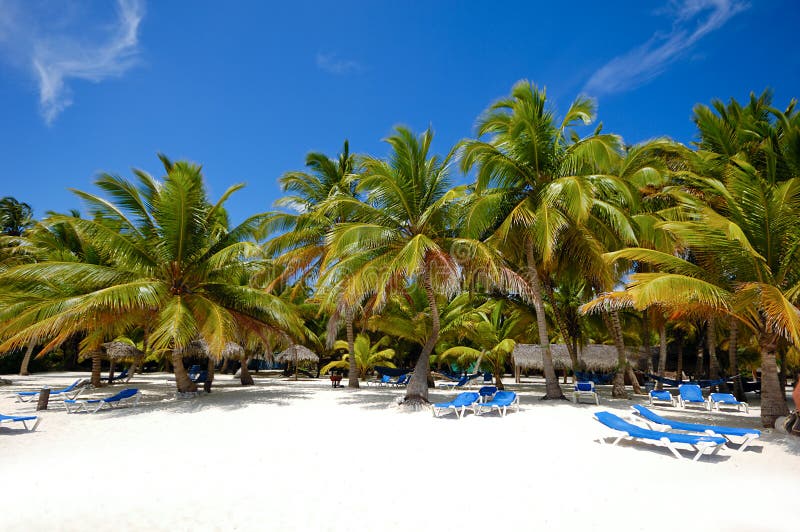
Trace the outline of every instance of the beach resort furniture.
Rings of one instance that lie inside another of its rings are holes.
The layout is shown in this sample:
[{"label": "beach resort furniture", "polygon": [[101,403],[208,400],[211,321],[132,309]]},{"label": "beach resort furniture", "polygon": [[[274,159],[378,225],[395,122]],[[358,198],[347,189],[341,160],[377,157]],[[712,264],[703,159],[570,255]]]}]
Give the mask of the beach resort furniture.
[{"label": "beach resort furniture", "polygon": [[410,380],[412,375],[411,373],[407,373],[407,374],[400,375],[396,381],[397,382],[390,383],[394,386],[406,386]]},{"label": "beach resort furniture", "polygon": [[[25,430],[31,432],[35,431],[41,421],[41,419],[37,416],[22,416],[6,415],[0,414],[0,423],[11,423],[18,422],[22,423]],[[27,422],[30,421],[34,421],[33,425],[29,428]]]},{"label": "beach resort furniture", "polygon": [[108,377],[107,379],[109,383],[113,383],[119,381],[126,381],[126,383],[129,379],[128,372],[128,368],[125,368],[122,372],[117,375],[112,377]]},{"label": "beach resort furniture", "polygon": [[474,392],[461,392],[453,401],[442,403],[437,403],[432,405],[432,412],[434,417],[438,417],[442,412],[447,413],[452,409],[456,414],[459,419],[463,417],[466,409],[479,401],[479,394]]},{"label": "beach resort furniture", "polygon": [[597,405],[599,405],[599,398],[595,389],[595,384],[593,381],[579,382],[575,383],[572,395],[572,401],[577,404],[582,399],[588,399],[592,401]]},{"label": "beach resort furniture", "polygon": [[672,406],[676,406],[676,399],[669,391],[665,390],[651,390],[649,393],[649,397],[650,405],[653,406],[658,402],[664,402],[668,403]]},{"label": "beach resort furniture", "polygon": [[438,384],[439,388],[449,389],[462,388],[468,385],[470,380],[469,376],[465,375],[465,376],[460,377],[458,381],[454,382],[447,382]]},{"label": "beach resort furniture", "polygon": [[378,380],[371,380],[367,382],[368,387],[369,386],[384,386],[389,384],[390,382],[391,377],[388,375],[382,375],[380,379]]},{"label": "beach resort furniture", "polygon": [[498,391],[491,400],[485,402],[472,405],[473,412],[477,415],[481,415],[485,409],[486,410],[491,413],[495,408],[502,417],[505,417],[509,407],[515,407],[517,412],[519,411],[519,398],[515,392],[511,391]]},{"label": "beach resort furniture", "polygon": [[[73,399],[83,392],[86,387],[84,385],[84,379],[79,379],[65,388],[53,390],[50,391],[50,398],[59,397],[66,397],[70,399]],[[39,391],[25,391],[16,393],[16,402],[29,402],[35,399],[38,399]]]},{"label": "beach resort furniture", "polygon": [[89,413],[95,413],[106,407],[110,409],[123,404],[132,402],[134,408],[137,406],[140,398],[139,390],[135,388],[127,388],[114,395],[106,398],[96,399],[74,400],[65,400],[64,403],[67,409],[68,413],[75,413],[83,411]]},{"label": "beach resort furniture", "polygon": [[478,390],[479,397],[479,401],[482,402],[492,399],[497,392],[498,391],[497,387],[493,386],[483,386]]},{"label": "beach resort furniture", "polygon": [[[678,451],[677,444],[688,446],[697,453],[692,460],[697,461],[703,454],[714,455],[725,442],[725,438],[719,436],[687,434],[657,431],[641,427],[628,422],[616,415],[605,410],[594,414],[595,419],[607,427],[621,434],[611,443],[612,447],[623,440],[640,440],[657,445],[663,446],[670,450],[676,458],[684,458]],[[601,444],[606,444],[605,436],[598,439]]]},{"label": "beach resort furniture", "polygon": [[701,387],[696,384],[683,384],[678,387],[679,392],[679,396],[678,398],[681,408],[685,408],[687,404],[701,404],[708,409],[705,398],[703,397]]},{"label": "beach resort furniture", "polygon": [[710,407],[719,411],[721,405],[731,405],[736,406],[738,412],[743,408],[745,413],[749,413],[749,407],[748,403],[739,401],[735,398],[735,396],[729,393],[711,393],[709,397],[709,405]]},{"label": "beach resort furniture", "polygon": [[731,436],[742,437],[738,451],[743,451],[752,441],[760,436],[761,432],[756,429],[750,429],[680,422],[668,419],[658,415],[641,405],[633,405],[631,409],[638,415],[652,428],[656,425],[666,426],[671,430],[677,430],[691,432],[703,433],[720,436],[732,443]]}]

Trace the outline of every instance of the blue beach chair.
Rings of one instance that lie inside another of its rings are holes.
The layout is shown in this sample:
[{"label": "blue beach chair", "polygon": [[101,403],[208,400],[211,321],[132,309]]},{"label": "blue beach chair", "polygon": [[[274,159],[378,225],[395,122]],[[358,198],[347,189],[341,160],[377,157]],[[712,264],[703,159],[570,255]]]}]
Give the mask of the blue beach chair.
[{"label": "blue beach chair", "polygon": [[724,437],[729,442],[734,443],[730,437],[733,436],[743,438],[738,449],[742,451],[751,444],[753,440],[760,437],[761,432],[756,429],[739,428],[691,423],[687,423],[668,419],[658,415],[641,405],[633,405],[632,408],[637,415],[641,416],[652,429],[654,424],[668,427],[672,430],[710,434]]},{"label": "blue beach chair", "polygon": [[651,390],[649,393],[649,400],[651,406],[655,406],[656,401],[661,402],[667,402],[672,406],[676,406],[676,400],[669,391],[665,390]]},{"label": "blue beach chair", "polygon": [[462,388],[468,385],[470,381],[470,377],[465,375],[465,376],[460,377],[458,381],[454,382],[447,382],[439,384],[439,388],[450,389]]},{"label": "blue beach chair", "polygon": [[478,390],[479,397],[479,401],[482,403],[486,401],[491,400],[497,392],[498,390],[496,386],[483,386]]},{"label": "blue beach chair", "polygon": [[592,401],[597,405],[599,405],[599,398],[596,392],[595,383],[592,381],[579,382],[575,383],[572,395],[572,401],[577,404],[582,399],[588,399]]},{"label": "blue beach chair", "polygon": [[134,408],[137,406],[140,398],[139,390],[135,388],[127,388],[110,397],[98,399],[74,400],[65,400],[64,403],[67,409],[68,413],[75,413],[83,411],[89,413],[95,413],[106,407],[110,409],[128,402],[132,402]]},{"label": "blue beach chair", "polygon": [[444,403],[437,403],[432,405],[432,412],[435,418],[437,417],[443,412],[447,413],[452,409],[456,414],[459,419],[463,417],[466,409],[479,401],[479,394],[474,392],[462,392],[452,401]]},{"label": "blue beach chair", "polygon": [[[725,442],[725,438],[718,436],[685,434],[657,431],[645,428],[629,423],[613,413],[602,411],[594,414],[594,418],[607,427],[621,434],[611,443],[612,447],[623,440],[641,440],[665,447],[671,451],[676,458],[684,458],[678,451],[677,444],[686,445],[696,452],[693,461],[697,461],[703,454],[714,455]],[[606,443],[604,436],[598,439],[602,445]]]},{"label": "blue beach chair", "polygon": [[126,381],[126,383],[129,379],[128,372],[128,368],[124,368],[122,372],[117,375],[112,377],[108,377],[107,379],[110,384],[119,381]]},{"label": "blue beach chair", "polygon": [[[32,432],[35,431],[41,421],[41,419],[36,416],[20,416],[6,415],[0,414],[0,423],[4,423],[6,422],[11,423],[18,422],[22,423],[26,431]],[[36,421],[31,427],[28,427],[27,421]]]},{"label": "blue beach chair", "polygon": [[[50,398],[56,398],[62,396],[70,399],[74,399],[87,387],[83,386],[84,379],[79,379],[65,388],[53,390],[50,391]],[[24,391],[16,393],[16,402],[29,402],[38,398],[40,391]]]},{"label": "blue beach chair", "polygon": [[511,391],[498,391],[491,400],[482,403],[478,403],[472,406],[473,412],[477,415],[481,415],[485,409],[491,412],[495,409],[500,413],[502,417],[505,417],[509,407],[515,407],[517,412],[519,411],[519,398],[515,392]]},{"label": "blue beach chair", "polygon": [[684,384],[679,386],[679,394],[678,398],[681,408],[685,408],[687,404],[702,404],[704,408],[709,409],[705,399],[702,394],[702,391],[699,385],[695,384]]},{"label": "blue beach chair", "polygon": [[721,405],[729,405],[736,406],[738,412],[743,408],[745,413],[749,413],[749,407],[748,403],[739,401],[735,398],[735,396],[729,393],[711,393],[709,397],[709,407],[719,411]]}]

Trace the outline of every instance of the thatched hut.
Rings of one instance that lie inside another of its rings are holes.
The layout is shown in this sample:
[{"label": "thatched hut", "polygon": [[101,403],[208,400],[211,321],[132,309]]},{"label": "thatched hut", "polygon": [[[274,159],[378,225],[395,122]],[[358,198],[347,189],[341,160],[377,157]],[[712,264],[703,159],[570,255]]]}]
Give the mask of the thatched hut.
[{"label": "thatched hut", "polygon": [[297,380],[297,367],[300,362],[312,362],[315,364],[319,364],[319,357],[307,347],[300,345],[293,345],[280,353],[276,354],[274,358],[276,362],[285,363],[292,363],[295,367],[294,380]]},{"label": "thatched hut", "polygon": [[131,378],[144,358],[145,353],[130,343],[118,341],[112,341],[101,344],[100,351],[93,353],[93,360],[92,383],[97,386],[100,385],[94,381],[99,380],[100,366],[100,357],[104,356],[109,359],[110,364],[108,382],[110,383],[114,381],[114,367],[118,362],[125,361],[130,361],[131,365],[128,369],[128,376],[126,382]]},{"label": "thatched hut", "polygon": [[[210,350],[207,342],[202,339],[191,341],[182,349],[179,350],[180,354],[185,357],[210,357]],[[221,358],[240,359],[244,358],[245,354],[243,347],[236,343],[228,341],[220,354]]]},{"label": "thatched hut", "polygon": [[[616,347],[612,345],[590,344],[581,347],[578,358],[585,366],[586,370],[607,373],[613,371],[617,364],[618,358]],[[543,371],[543,360],[541,347],[537,344],[517,344],[512,354],[515,369],[531,369],[539,371]],[[551,344],[550,349],[554,365],[556,370],[573,369],[567,346],[563,344]],[[639,352],[632,349],[626,349],[628,360],[635,361]]]}]

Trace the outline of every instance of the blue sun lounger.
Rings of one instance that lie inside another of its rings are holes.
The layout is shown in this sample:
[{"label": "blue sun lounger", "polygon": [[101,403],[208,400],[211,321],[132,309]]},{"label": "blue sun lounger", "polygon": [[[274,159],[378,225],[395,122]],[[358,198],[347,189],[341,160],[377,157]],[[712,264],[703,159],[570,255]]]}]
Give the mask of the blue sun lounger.
[{"label": "blue sun lounger", "polygon": [[67,409],[68,413],[75,413],[83,411],[89,413],[95,413],[105,407],[110,408],[132,401],[134,409],[138,404],[140,395],[138,389],[134,388],[127,388],[110,397],[98,399],[74,400],[65,400],[64,403]]},{"label": "blue sun lounger", "polygon": [[736,406],[738,412],[743,408],[745,413],[749,413],[749,407],[748,403],[739,401],[735,398],[735,396],[729,393],[711,393],[709,397],[709,407],[719,411],[721,405],[729,405]]},{"label": "blue sun lounger", "polygon": [[[70,385],[64,388],[50,391],[50,397],[55,398],[59,396],[63,396],[72,399],[78,396],[86,387],[80,385],[85,379],[79,379]],[[17,392],[16,402],[29,402],[37,398],[41,391],[24,391],[22,392]]]},{"label": "blue sun lounger", "polygon": [[669,427],[670,430],[677,430],[689,432],[703,433],[721,436],[725,438],[728,442],[735,443],[731,440],[731,436],[739,437],[743,438],[738,449],[742,451],[751,444],[753,440],[760,437],[761,432],[756,429],[739,428],[691,423],[676,421],[665,418],[656,414],[642,405],[632,405],[634,412],[643,418],[647,424],[654,428],[654,424]]},{"label": "blue sun lounger", "polygon": [[498,391],[491,400],[485,402],[472,405],[473,412],[477,415],[481,415],[485,409],[491,412],[496,408],[503,418],[506,414],[509,407],[515,406],[518,413],[519,409],[519,398],[515,392],[511,391]]},{"label": "blue sun lounger", "polygon": [[[641,440],[665,447],[671,451],[676,458],[684,458],[678,451],[676,444],[686,445],[696,452],[693,461],[697,461],[703,454],[714,455],[726,441],[724,437],[716,436],[687,434],[657,431],[645,428],[629,423],[613,413],[602,411],[594,414],[594,418],[607,427],[621,434],[610,444],[613,446],[625,439]],[[606,443],[604,436],[598,439],[602,445]]]},{"label": "blue sun lounger", "polygon": [[435,418],[437,417],[443,412],[447,413],[452,409],[456,414],[459,419],[463,417],[466,409],[479,401],[479,394],[475,392],[462,392],[452,401],[444,403],[437,403],[432,405],[432,412]]},{"label": "blue sun lounger", "polygon": [[470,380],[470,377],[465,375],[461,377],[458,381],[454,382],[447,382],[439,384],[439,388],[451,389],[460,388],[467,386]]},{"label": "blue sun lounger", "polygon": [[[30,432],[35,431],[41,421],[41,419],[36,416],[20,416],[6,415],[0,414],[0,423],[8,422],[10,423],[17,422],[21,422],[26,430]],[[26,421],[35,421],[35,423],[29,428]]]},{"label": "blue sun lounger", "polygon": [[110,384],[119,381],[124,381],[126,382],[131,379],[128,375],[128,368],[124,368],[121,373],[112,377],[108,377],[107,379]]},{"label": "blue sun lounger", "polygon": [[588,399],[598,405],[599,405],[599,398],[596,392],[594,381],[580,381],[575,383],[572,395],[572,401],[577,404],[582,399]]},{"label": "blue sun lounger", "polygon": [[483,386],[478,390],[479,398],[479,402],[485,402],[492,399],[499,389],[495,386]]},{"label": "blue sun lounger", "polygon": [[699,385],[695,384],[684,384],[679,386],[679,394],[678,398],[681,408],[685,408],[687,404],[702,404],[704,408],[709,409],[705,399],[702,394],[702,391]]},{"label": "blue sun lounger", "polygon": [[665,390],[651,390],[649,393],[649,397],[650,405],[653,406],[655,405],[656,401],[669,403],[672,406],[676,406],[676,400],[669,391]]}]

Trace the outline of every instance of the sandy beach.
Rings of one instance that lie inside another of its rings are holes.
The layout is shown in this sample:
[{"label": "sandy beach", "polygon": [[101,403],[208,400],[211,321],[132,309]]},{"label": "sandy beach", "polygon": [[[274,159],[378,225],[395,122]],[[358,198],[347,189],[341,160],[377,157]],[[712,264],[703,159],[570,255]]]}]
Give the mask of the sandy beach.
[{"label": "sandy beach", "polygon": [[[645,530],[677,526],[709,531],[796,530],[795,511],[800,482],[800,440],[767,429],[756,443],[742,453],[728,449],[698,462],[676,459],[665,449],[638,443],[603,447],[595,440],[606,432],[591,416],[598,409],[627,415],[630,405],[646,399],[612,400],[604,389],[600,406],[538,400],[543,388],[538,382],[509,386],[521,395],[521,411],[502,418],[496,415],[435,418],[429,412],[403,413],[393,405],[405,390],[388,388],[334,389],[324,379],[293,382],[279,377],[256,377],[256,387],[242,387],[229,375],[218,376],[213,393],[177,401],[165,374],[146,374],[129,383],[144,392],[139,407],[70,416],[54,401],[36,432],[27,433],[4,424],[0,431],[0,465],[4,489],[3,530],[451,530]],[[86,373],[51,373],[28,377],[4,376],[14,384],[0,388],[0,413],[32,413],[36,405],[14,403],[13,391],[68,384]],[[721,413],[660,407],[657,411],[672,418],[758,428],[759,410],[756,405],[749,413]],[[116,384],[88,395],[107,395],[127,386]],[[430,399],[443,400],[454,394],[435,391]]]}]

